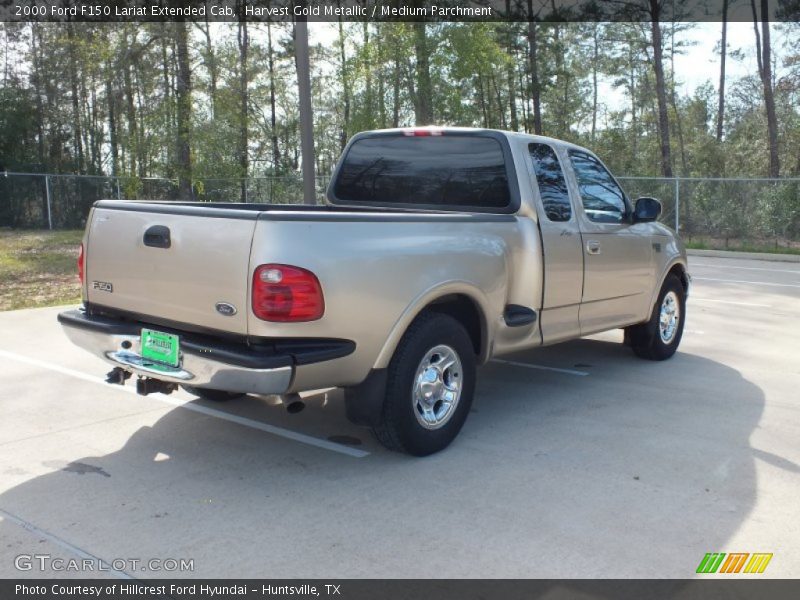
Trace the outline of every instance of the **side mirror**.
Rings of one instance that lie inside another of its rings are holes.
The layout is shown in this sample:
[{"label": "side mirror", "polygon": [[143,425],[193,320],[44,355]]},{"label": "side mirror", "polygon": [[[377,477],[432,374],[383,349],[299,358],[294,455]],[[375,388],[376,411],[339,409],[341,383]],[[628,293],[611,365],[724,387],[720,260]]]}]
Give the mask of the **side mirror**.
[{"label": "side mirror", "polygon": [[660,202],[654,198],[650,197],[641,197],[636,200],[634,209],[633,220],[634,223],[645,222],[651,222],[657,220],[660,215],[662,210],[662,206]]}]

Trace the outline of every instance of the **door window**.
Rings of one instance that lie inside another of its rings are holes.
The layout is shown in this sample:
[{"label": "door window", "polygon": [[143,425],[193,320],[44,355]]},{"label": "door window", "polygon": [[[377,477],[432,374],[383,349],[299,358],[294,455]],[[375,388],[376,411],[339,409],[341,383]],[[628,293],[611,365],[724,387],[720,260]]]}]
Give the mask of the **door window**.
[{"label": "door window", "polygon": [[528,148],[531,156],[541,198],[546,216],[550,221],[561,222],[569,221],[571,217],[571,207],[567,185],[560,164],[553,148],[549,145],[531,143]]},{"label": "door window", "polygon": [[611,223],[618,223],[623,221],[627,213],[627,205],[624,193],[611,175],[596,158],[583,152],[571,151],[569,154],[576,177],[585,213],[589,219],[596,222]]}]

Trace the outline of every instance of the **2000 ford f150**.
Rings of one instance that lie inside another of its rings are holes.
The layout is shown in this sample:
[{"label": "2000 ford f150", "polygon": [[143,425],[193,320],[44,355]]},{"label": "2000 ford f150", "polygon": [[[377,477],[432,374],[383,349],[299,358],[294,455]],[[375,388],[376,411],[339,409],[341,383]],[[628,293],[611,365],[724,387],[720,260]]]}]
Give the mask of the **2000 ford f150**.
[{"label": "2000 ford f150", "polygon": [[180,385],[199,396],[219,400],[245,393],[282,394],[334,386],[344,387],[347,416],[356,423],[370,426],[384,446],[422,456],[448,446],[469,414],[478,366],[495,356],[623,327],[626,342],[638,356],[658,361],[672,356],[681,341],[690,280],[684,247],[673,231],[656,221],[662,206],[650,197],[632,202],[595,154],[583,148],[549,138],[483,129],[425,128],[359,133],[349,142],[334,173],[324,206],[98,201],[91,211],[79,261],[83,288],[83,308],[58,315],[72,341],[114,365],[108,380],[119,384],[135,373],[139,393],[168,392]]}]

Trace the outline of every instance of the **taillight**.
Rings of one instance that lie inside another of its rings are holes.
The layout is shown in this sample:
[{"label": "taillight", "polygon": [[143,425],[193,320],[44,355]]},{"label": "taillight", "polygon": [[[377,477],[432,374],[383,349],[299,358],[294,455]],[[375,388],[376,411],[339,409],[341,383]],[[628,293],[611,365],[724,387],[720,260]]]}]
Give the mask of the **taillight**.
[{"label": "taillight", "polygon": [[309,271],[298,267],[279,264],[264,264],[255,269],[252,288],[252,310],[258,318],[266,321],[289,322],[311,321],[321,318],[324,312],[324,299],[319,281],[315,275]]},{"label": "taillight", "polygon": [[85,283],[84,282],[84,247],[83,243],[81,243],[78,256],[77,261],[78,276],[81,284]]}]

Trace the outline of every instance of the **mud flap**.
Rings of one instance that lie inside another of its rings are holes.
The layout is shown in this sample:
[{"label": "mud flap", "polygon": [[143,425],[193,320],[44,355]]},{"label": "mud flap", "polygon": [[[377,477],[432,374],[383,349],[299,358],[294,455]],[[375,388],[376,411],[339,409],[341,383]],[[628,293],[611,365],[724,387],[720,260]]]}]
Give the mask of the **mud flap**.
[{"label": "mud flap", "polygon": [[386,389],[387,373],[386,369],[371,370],[367,378],[360,385],[344,388],[346,416],[351,423],[361,426],[376,426],[380,421]]}]

